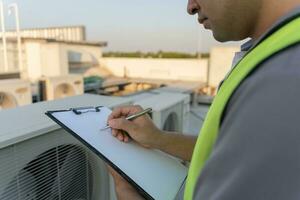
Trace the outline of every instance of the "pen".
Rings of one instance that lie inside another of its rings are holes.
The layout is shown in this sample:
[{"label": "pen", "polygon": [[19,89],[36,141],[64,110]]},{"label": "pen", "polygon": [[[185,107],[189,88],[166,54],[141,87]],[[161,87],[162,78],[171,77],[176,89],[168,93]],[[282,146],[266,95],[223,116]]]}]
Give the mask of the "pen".
[{"label": "pen", "polygon": [[[129,116],[124,119],[128,120],[132,120],[145,114],[150,113],[152,112],[152,108],[148,108],[144,110],[135,114]],[[110,128],[112,128],[108,125],[103,128],[99,130],[104,130]]]}]

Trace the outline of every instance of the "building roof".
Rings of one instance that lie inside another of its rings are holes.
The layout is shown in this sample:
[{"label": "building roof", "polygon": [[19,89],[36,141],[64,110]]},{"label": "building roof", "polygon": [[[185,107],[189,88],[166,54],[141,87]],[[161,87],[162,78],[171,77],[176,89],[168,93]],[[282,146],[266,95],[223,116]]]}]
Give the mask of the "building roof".
[{"label": "building roof", "polygon": [[[44,27],[28,28],[21,29],[21,31],[39,30],[43,30],[56,29],[72,28],[80,28],[85,29],[85,25],[70,25],[68,26],[56,26]],[[13,29],[8,29],[7,32],[15,32],[15,30]]]},{"label": "building roof", "polygon": [[49,43],[61,43],[77,45],[81,45],[96,46],[103,47],[107,46],[107,42],[99,41],[71,41],[63,40],[53,39],[37,38],[22,38],[23,40],[28,41],[33,40],[33,41],[35,40],[40,41],[38,40],[43,41]]},{"label": "building roof", "polygon": [[[73,45],[84,45],[91,46],[106,47],[108,43],[104,41],[76,41],[62,40],[54,39],[36,38],[22,37],[22,40],[25,41],[37,41],[49,43],[61,43]],[[14,42],[16,42],[16,38],[7,38],[7,41]],[[0,38],[1,40],[1,36]]]}]

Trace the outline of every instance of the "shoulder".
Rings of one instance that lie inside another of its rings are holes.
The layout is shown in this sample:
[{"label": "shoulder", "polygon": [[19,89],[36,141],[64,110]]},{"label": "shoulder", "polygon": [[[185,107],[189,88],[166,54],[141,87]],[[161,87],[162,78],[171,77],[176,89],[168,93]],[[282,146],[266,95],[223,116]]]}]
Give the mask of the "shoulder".
[{"label": "shoulder", "polygon": [[252,79],[260,78],[263,76],[267,78],[269,77],[271,78],[274,76],[281,75],[284,77],[287,75],[299,75],[300,71],[299,63],[300,51],[300,43],[298,43],[285,49],[273,55],[262,63],[257,68],[249,77],[250,81]]},{"label": "shoulder", "polygon": [[[299,60],[300,54],[300,43],[282,51],[271,57],[259,66],[244,80],[231,97],[224,111],[217,144],[222,143],[223,138],[228,138],[240,140],[247,138],[251,135],[258,138],[262,136],[271,137],[277,136],[289,140],[300,139],[300,135],[296,134],[295,130],[300,130],[300,123],[298,122],[300,106],[300,64]],[[283,135],[283,132],[288,133]]]},{"label": "shoulder", "polygon": [[[285,139],[295,139],[300,140],[300,135],[293,132],[296,130],[300,130],[300,123],[298,122],[300,106],[300,91],[299,87],[300,83],[300,64],[299,60],[300,54],[300,44],[294,46],[282,51],[271,57],[263,63],[244,80],[231,97],[224,112],[219,136],[217,143],[222,141],[223,137],[228,137],[228,134],[236,138],[247,136],[250,134],[263,136],[264,135],[268,137],[276,135],[280,137],[285,137]],[[284,131],[288,134],[281,135]]]},{"label": "shoulder", "polygon": [[[243,107],[252,106],[252,104],[262,103],[267,102],[271,103],[274,98],[280,99],[282,104],[292,98],[295,94],[300,96],[300,91],[298,88],[300,84],[300,44],[297,44],[286,49],[272,56],[266,60],[257,67],[241,84],[234,93],[230,99],[224,113],[224,119],[230,110],[235,109],[242,109]],[[273,102],[275,106],[276,102]],[[259,108],[259,104],[257,107]]]},{"label": "shoulder", "polygon": [[275,55],[259,66],[240,86],[233,95],[228,106],[221,125],[218,138],[211,155],[198,179],[195,199],[272,199],[276,200],[283,199],[297,199],[299,195],[298,188],[294,186],[300,185],[300,173],[299,175],[300,160],[299,156],[300,148],[299,144],[300,138],[299,130],[300,130],[299,116],[300,104],[300,92],[299,88],[300,82],[300,65],[298,61],[300,53],[300,45],[296,45]]}]

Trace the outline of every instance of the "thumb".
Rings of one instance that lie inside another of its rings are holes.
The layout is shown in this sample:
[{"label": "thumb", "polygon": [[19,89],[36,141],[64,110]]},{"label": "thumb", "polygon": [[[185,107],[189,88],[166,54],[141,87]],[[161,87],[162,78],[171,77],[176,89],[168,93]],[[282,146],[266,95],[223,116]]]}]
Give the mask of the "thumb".
[{"label": "thumb", "polygon": [[126,118],[120,118],[118,119],[113,119],[108,122],[110,127],[114,129],[124,130],[125,131],[129,133],[134,131],[134,129],[135,131],[137,126],[134,123],[130,121],[125,119]]}]

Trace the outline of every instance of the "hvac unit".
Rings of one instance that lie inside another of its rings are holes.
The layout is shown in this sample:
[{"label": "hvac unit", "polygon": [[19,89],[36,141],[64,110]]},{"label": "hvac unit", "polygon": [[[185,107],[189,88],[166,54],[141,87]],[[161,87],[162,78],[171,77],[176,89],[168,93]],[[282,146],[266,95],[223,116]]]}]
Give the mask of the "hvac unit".
[{"label": "hvac unit", "polygon": [[127,99],[133,102],[135,102],[146,99],[151,98],[157,95],[157,94],[150,92],[137,92],[139,93],[130,94],[132,95],[123,96],[123,98]]},{"label": "hvac unit", "polygon": [[83,77],[80,75],[69,75],[67,76],[51,77],[47,77],[42,80],[43,100],[51,100],[63,98],[71,96],[80,95],[84,93],[84,88]]},{"label": "hvac unit", "polygon": [[1,178],[0,195],[0,200],[16,200],[20,199],[24,200],[59,199],[85,200],[94,199],[109,199],[109,189],[108,185],[109,181],[106,171],[104,163],[100,162],[95,155],[78,142],[67,133],[61,130],[59,131],[53,131],[46,134],[5,148],[0,151],[0,158],[1,162],[0,173]]},{"label": "hvac unit", "polygon": [[27,106],[0,112],[0,121],[4,123],[1,129],[0,150],[0,200],[41,200],[45,199],[50,200],[106,200],[115,198],[114,189],[109,186],[113,185],[110,179],[103,161],[90,150],[44,115],[45,111],[56,109],[65,109],[70,107],[95,106],[102,105],[112,107],[129,104],[128,100],[124,100],[120,98],[108,97],[97,95],[84,95],[48,102],[43,102],[34,104]]},{"label": "hvac unit", "polygon": [[7,80],[0,80],[0,109],[14,108],[14,107],[26,105],[32,103],[32,99],[30,82],[28,81],[16,79],[9,79]]},{"label": "hvac unit", "polygon": [[140,105],[144,108],[152,107],[153,111],[151,115],[151,116],[153,120],[157,127],[163,130],[168,131],[176,131],[181,133],[183,132],[184,114],[184,102],[188,95],[172,93],[159,93],[151,97],[135,101],[134,104],[139,105]]},{"label": "hvac unit", "polygon": [[193,93],[192,93],[188,90],[177,88],[168,86],[166,87],[162,87],[151,91],[151,93],[156,94],[164,94],[162,93],[173,95],[173,96],[177,94],[179,95],[179,98],[183,98],[183,127],[182,129],[184,133],[185,133],[189,132],[189,128],[190,122],[189,124],[190,106],[191,99],[197,94]]}]

